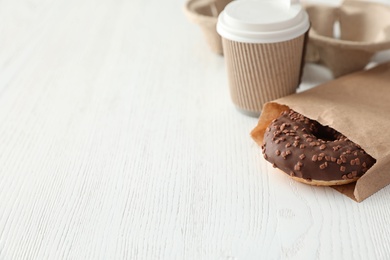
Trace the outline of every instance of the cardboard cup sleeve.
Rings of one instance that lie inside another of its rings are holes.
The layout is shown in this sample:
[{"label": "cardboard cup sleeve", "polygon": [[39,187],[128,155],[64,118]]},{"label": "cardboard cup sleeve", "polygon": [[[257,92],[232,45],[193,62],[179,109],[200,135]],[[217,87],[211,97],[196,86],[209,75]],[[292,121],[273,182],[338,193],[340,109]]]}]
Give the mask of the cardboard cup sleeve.
[{"label": "cardboard cup sleeve", "polygon": [[291,40],[274,43],[259,44],[237,42],[222,38],[229,80],[230,92],[232,100],[238,109],[259,115],[262,108],[265,103],[272,100],[295,93],[300,81],[304,48],[305,34]]},{"label": "cardboard cup sleeve", "polygon": [[360,145],[365,151],[377,160],[375,164],[355,183],[332,187],[335,189],[358,202],[362,201],[381,189],[390,184],[390,104],[389,100],[390,94],[390,63],[386,63],[369,70],[350,74],[328,82],[310,90],[301,93],[288,96],[265,104],[257,125],[251,134],[253,139],[261,146],[265,130],[272,120],[278,117],[281,112],[290,108],[301,114],[322,124],[327,125],[342,133],[355,143]]}]

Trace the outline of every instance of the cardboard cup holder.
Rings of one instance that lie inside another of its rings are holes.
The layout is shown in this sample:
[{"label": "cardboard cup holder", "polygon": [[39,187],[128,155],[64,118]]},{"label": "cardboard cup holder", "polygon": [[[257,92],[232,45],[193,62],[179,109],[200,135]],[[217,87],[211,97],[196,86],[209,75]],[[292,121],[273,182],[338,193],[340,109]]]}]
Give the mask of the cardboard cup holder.
[{"label": "cardboard cup holder", "polygon": [[184,10],[189,20],[195,24],[199,25],[210,48],[214,52],[218,54],[223,54],[222,41],[220,35],[217,33],[216,28],[218,16],[223,10],[227,4],[228,4],[233,0],[189,0],[185,5]]},{"label": "cardboard cup holder", "polygon": [[[306,61],[311,62],[320,63],[328,67],[332,72],[335,78],[347,74],[364,69],[366,65],[370,62],[371,57],[377,52],[390,49],[390,5],[371,2],[345,0],[341,6],[333,6],[313,4],[306,4],[305,8],[309,15],[311,23],[308,45],[306,51]],[[216,27],[218,16],[223,10],[232,0],[188,0],[185,6],[184,10],[189,20],[199,25],[210,48],[214,53],[223,54],[222,43],[221,36],[216,32]]]},{"label": "cardboard cup holder", "polygon": [[307,48],[306,61],[322,63],[330,69],[335,78],[353,72],[364,69],[369,62],[372,56],[377,52],[390,48],[390,6],[378,3],[358,1],[345,1],[342,5],[337,7],[321,5],[306,5],[305,8],[309,15],[311,23],[311,29],[309,33],[309,42]]}]

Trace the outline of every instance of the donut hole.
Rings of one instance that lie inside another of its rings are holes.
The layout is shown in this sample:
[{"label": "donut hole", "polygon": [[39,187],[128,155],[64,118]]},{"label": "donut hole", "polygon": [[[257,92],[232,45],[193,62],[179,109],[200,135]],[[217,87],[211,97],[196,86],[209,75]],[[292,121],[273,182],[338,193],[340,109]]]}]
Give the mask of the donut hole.
[{"label": "donut hole", "polygon": [[342,135],[342,134],[332,128],[328,127],[330,126],[325,126],[318,124],[316,128],[317,128],[317,131],[313,132],[313,134],[317,139],[322,140],[326,142],[331,142],[339,140]]}]

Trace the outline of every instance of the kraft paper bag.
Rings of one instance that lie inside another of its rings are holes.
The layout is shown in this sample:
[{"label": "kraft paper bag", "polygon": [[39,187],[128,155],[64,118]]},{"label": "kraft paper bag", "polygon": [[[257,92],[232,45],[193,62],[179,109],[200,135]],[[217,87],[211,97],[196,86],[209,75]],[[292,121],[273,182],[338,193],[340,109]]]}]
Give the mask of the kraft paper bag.
[{"label": "kraft paper bag", "polygon": [[375,164],[355,183],[332,187],[335,189],[358,202],[362,201],[390,183],[390,63],[386,63],[369,70],[347,75],[304,92],[287,96],[265,104],[257,126],[251,133],[253,139],[261,146],[265,130],[272,120],[279,117],[280,113],[290,108],[303,115],[324,125],[328,125],[346,136],[351,140],[362,147],[365,151],[377,160]]}]

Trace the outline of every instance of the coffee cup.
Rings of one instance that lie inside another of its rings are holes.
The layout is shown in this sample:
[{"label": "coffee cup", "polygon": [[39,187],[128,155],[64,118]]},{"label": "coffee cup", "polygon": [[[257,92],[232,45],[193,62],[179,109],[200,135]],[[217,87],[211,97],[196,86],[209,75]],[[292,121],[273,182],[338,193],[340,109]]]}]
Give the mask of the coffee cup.
[{"label": "coffee cup", "polygon": [[269,101],[295,93],[299,85],[302,72],[305,42],[310,25],[307,13],[297,1],[285,0],[237,0],[228,4],[218,17],[217,32],[221,35],[231,97],[234,104],[239,111],[251,116],[259,116],[263,105]]}]

